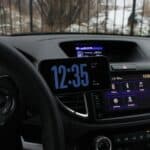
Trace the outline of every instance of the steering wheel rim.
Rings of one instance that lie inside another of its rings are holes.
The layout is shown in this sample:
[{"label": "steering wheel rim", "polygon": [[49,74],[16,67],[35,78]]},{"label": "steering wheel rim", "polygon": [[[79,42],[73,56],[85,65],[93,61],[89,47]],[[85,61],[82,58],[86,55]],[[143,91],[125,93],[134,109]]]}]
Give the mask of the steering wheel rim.
[{"label": "steering wheel rim", "polygon": [[64,150],[65,148],[64,135],[63,125],[58,108],[57,107],[56,100],[44,80],[39,73],[31,63],[19,52],[14,48],[7,45],[1,42],[0,43],[0,62],[1,66],[5,68],[11,75],[15,81],[17,85],[19,85],[22,89],[22,87],[27,89],[26,90],[24,94],[30,99],[31,97],[35,104],[39,103],[38,104],[40,108],[40,112],[42,125],[43,145],[44,150]]}]

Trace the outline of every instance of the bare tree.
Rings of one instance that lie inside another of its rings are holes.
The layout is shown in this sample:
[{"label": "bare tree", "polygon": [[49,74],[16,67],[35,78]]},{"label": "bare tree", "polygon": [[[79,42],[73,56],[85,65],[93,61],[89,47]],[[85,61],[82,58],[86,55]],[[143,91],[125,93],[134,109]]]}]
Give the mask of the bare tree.
[{"label": "bare tree", "polygon": [[149,0],[145,0],[144,9],[144,15],[148,17],[150,17],[150,1]]},{"label": "bare tree", "polygon": [[37,0],[38,3],[40,7],[39,9],[41,12],[44,24],[46,24],[48,29],[55,31],[63,30],[64,28],[73,23],[77,22],[77,18],[81,19],[80,20],[80,22],[87,22],[89,18],[89,12],[90,14],[90,15],[94,15],[95,11],[96,13],[96,8],[97,0]]}]

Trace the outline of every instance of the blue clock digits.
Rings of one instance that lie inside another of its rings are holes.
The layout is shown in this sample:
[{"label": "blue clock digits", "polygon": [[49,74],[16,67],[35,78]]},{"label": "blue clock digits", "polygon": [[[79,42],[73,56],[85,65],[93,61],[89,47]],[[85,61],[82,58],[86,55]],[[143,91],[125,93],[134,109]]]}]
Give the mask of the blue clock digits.
[{"label": "blue clock digits", "polygon": [[74,74],[74,78],[75,77],[73,81],[72,80],[73,84],[73,87],[77,88],[80,87],[81,83],[80,82],[80,70],[78,65],[77,64],[73,64],[71,68],[71,70]]},{"label": "blue clock digits", "polygon": [[[51,72],[53,73],[55,89],[66,89],[70,86],[72,86],[74,88],[85,87],[89,86],[89,75],[86,69],[87,69],[87,64],[73,64],[70,68],[66,68],[68,67],[64,65],[58,65],[60,66],[55,65],[51,67]],[[71,80],[67,78],[68,76],[68,74],[72,74],[73,75]],[[68,71],[69,69],[69,72]]]},{"label": "blue clock digits", "polygon": [[87,64],[80,64],[80,69],[81,83],[83,87],[85,87],[89,86],[89,76],[87,70],[86,72]]},{"label": "blue clock digits", "polygon": [[[66,67],[63,65],[58,66],[54,65],[51,69],[51,71],[52,71],[54,75],[54,81],[56,90],[57,89],[64,89],[69,87],[65,84],[66,72]],[[59,76],[61,75],[60,84],[59,81]]]},{"label": "blue clock digits", "polygon": [[66,67],[64,65],[60,65],[58,68],[58,74],[60,74],[61,75],[62,73],[62,79],[61,77],[60,84],[60,89],[63,89],[68,88],[68,85],[65,85],[65,81],[67,73]]}]

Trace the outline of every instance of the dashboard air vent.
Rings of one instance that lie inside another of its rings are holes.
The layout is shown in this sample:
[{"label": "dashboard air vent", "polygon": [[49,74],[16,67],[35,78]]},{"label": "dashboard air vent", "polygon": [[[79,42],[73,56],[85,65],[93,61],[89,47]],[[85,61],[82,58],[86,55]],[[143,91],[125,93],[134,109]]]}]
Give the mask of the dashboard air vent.
[{"label": "dashboard air vent", "polygon": [[86,104],[85,98],[83,94],[70,94],[72,95],[59,96],[60,101],[64,104],[65,107],[74,111],[81,114],[85,114],[87,113]]}]

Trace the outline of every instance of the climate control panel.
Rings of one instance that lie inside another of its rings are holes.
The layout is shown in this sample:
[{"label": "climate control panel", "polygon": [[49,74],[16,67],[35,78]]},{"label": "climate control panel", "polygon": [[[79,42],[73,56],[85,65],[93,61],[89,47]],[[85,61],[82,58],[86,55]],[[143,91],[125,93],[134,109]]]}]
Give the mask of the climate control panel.
[{"label": "climate control panel", "polygon": [[98,136],[95,141],[95,150],[132,150],[134,149],[139,150],[143,149],[145,150],[149,150],[150,148],[150,143],[149,145],[150,139],[150,130],[144,130],[142,131],[141,131],[125,133],[114,134],[105,136]]}]

